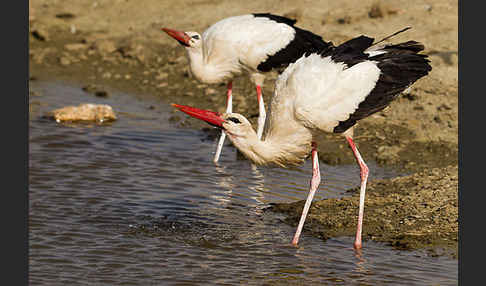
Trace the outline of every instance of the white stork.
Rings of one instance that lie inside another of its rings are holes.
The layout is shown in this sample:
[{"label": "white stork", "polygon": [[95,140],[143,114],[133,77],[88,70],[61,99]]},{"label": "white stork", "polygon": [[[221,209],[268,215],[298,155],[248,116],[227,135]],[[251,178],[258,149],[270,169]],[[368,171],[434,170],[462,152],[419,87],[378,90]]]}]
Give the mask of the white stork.
[{"label": "white stork", "polygon": [[[261,89],[264,81],[265,73],[275,69],[283,68],[294,62],[305,53],[318,52],[332,46],[332,43],[323,41],[321,37],[310,32],[294,26],[296,21],[285,17],[266,13],[264,14],[251,14],[231,17],[218,21],[203,32],[202,36],[196,32],[184,32],[166,28],[161,29],[186,48],[192,74],[201,82],[210,84],[223,82],[227,82],[227,113],[232,113],[232,79],[245,71],[249,74],[256,87],[259,110],[257,137],[261,138],[265,121],[266,115]],[[213,161],[217,163],[226,136],[224,132],[222,132]]]},{"label": "white stork", "polygon": [[313,165],[313,174],[310,183],[310,190],[292,244],[297,245],[304,222],[315,192],[320,182],[320,174],[316,146],[314,136],[322,132],[343,134],[352,150],[360,169],[361,182],[357,228],[354,244],[354,249],[361,249],[363,243],[361,239],[365,192],[368,175],[368,169],[353,140],[353,129],[357,121],[385,108],[404,90],[431,70],[427,56],[418,53],[424,49],[423,44],[413,41],[392,45],[373,46],[373,39],[365,36],[360,36],[324,52],[303,56],[290,66],[278,77],[274,94],[270,107],[264,139],[260,140],[247,119],[242,115],[235,113],[222,114],[179,105],[174,106],[194,117],[204,120],[225,130],[233,144],[248,158],[256,164],[266,164],[273,163],[284,167],[302,163],[311,150]]}]

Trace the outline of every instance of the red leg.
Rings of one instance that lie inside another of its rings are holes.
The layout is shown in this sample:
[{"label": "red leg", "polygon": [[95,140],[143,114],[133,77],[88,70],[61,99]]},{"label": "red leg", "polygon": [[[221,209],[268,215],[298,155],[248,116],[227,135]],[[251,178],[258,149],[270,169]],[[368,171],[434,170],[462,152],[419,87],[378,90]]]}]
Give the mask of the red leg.
[{"label": "red leg", "polygon": [[232,81],[229,81],[227,85],[227,106],[226,113],[231,113],[232,111]]},{"label": "red leg", "polygon": [[350,136],[346,136],[346,140],[347,140],[352,150],[358,164],[360,168],[361,183],[360,194],[359,209],[356,236],[354,244],[355,249],[362,249],[362,227],[364,210],[365,194],[367,180],[369,172],[368,168],[361,156],[354,142]]},{"label": "red leg", "polygon": [[316,148],[317,144],[314,142],[312,142],[312,151],[313,173],[312,178],[310,182],[310,188],[308,196],[304,206],[302,214],[295,234],[293,238],[292,243],[295,247],[298,244],[299,238],[308,212],[315,193],[318,187],[321,180],[317,152]]},{"label": "red leg", "polygon": [[257,98],[259,106],[259,115],[258,119],[257,136],[258,139],[261,139],[263,133],[266,116],[266,115],[263,98],[261,87],[262,86],[258,85],[256,86],[257,94]]},{"label": "red leg", "polygon": [[[222,132],[217,146],[217,147],[215,155],[212,162],[216,163],[218,162],[221,152],[224,142],[226,135],[223,130]],[[229,81],[227,85],[227,104],[226,113],[231,113],[232,111],[232,81]]]}]

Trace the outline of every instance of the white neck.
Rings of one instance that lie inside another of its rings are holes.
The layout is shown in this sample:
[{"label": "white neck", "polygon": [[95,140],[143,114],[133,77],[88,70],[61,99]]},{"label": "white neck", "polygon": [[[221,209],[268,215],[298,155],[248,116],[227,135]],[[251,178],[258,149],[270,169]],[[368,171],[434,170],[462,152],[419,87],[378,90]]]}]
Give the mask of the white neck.
[{"label": "white neck", "polygon": [[272,163],[276,164],[282,167],[286,167],[290,165],[298,165],[304,162],[311,149],[312,134],[305,128],[300,131],[290,133],[286,136],[272,136],[272,133],[266,135],[264,140],[259,140],[255,131],[252,128],[250,134],[244,137],[238,137],[228,133],[229,138],[233,143],[245,156],[256,164],[261,165]]},{"label": "white neck", "polygon": [[190,47],[186,48],[187,54],[189,59],[191,71],[194,76],[201,82],[210,84],[223,82],[228,80],[232,77],[232,73],[238,72],[237,67],[232,64],[232,62],[223,57],[212,56],[211,55],[209,59],[205,54],[201,45],[200,47],[194,48]]}]

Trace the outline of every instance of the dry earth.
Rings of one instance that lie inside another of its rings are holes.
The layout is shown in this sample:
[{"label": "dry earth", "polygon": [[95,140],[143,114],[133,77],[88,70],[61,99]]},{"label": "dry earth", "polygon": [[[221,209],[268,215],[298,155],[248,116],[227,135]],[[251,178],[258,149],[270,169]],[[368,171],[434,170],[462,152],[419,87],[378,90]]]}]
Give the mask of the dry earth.
[{"label": "dry earth", "polygon": [[[69,0],[30,0],[30,79],[60,79],[80,83],[87,88],[106,93],[113,89],[147,93],[166,98],[168,103],[173,102],[224,111],[225,85],[204,85],[192,78],[188,68],[184,50],[159,29],[165,27],[201,32],[217,20],[234,15],[258,12],[270,12],[298,19],[298,26],[311,31],[336,44],[362,34],[380,39],[410,25],[412,29],[393,38],[393,43],[412,39],[424,43],[434,69],[428,76],[420,80],[386,109],[360,122],[355,131],[357,143],[365,160],[373,160],[384,166],[399,168],[413,175],[393,179],[370,182],[366,200],[364,228],[364,238],[387,242],[399,248],[432,248],[443,246],[457,253],[458,209],[458,6],[456,1],[433,0],[427,1],[411,1],[407,0],[387,1],[368,0],[360,1],[291,1],[287,0],[255,1],[190,0],[170,1],[148,0],[141,1],[117,0],[77,1]],[[341,235],[352,235],[357,212],[357,196],[352,196],[337,200],[327,200],[314,203],[305,230],[326,237]],[[320,160],[328,164],[354,164],[354,159],[344,140],[340,136],[330,135],[319,139]],[[234,80],[234,111],[248,115],[255,122],[257,114],[256,97],[243,95],[255,95],[254,88],[245,76]],[[171,120],[182,126],[208,129],[204,124],[175,112]],[[295,224],[303,202],[279,205],[274,208],[289,212],[289,222]],[[273,74],[266,82],[263,91],[268,102],[277,75]]]}]

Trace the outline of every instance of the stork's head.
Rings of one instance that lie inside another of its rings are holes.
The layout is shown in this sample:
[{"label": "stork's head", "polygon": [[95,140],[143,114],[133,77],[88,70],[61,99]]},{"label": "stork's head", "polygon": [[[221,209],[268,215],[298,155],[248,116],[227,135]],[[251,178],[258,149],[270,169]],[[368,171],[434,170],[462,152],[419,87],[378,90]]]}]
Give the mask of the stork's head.
[{"label": "stork's head", "polygon": [[237,113],[226,113],[222,115],[222,119],[225,121],[222,123],[222,127],[230,138],[233,137],[232,139],[246,139],[250,136],[255,134],[250,122],[242,115]]},{"label": "stork's head", "polygon": [[236,141],[244,141],[250,139],[257,139],[256,134],[252,127],[250,122],[242,115],[237,113],[226,113],[222,114],[215,112],[182,105],[172,104],[175,107],[186,113],[191,116],[205,121],[210,124],[217,127],[224,129],[226,133],[232,142],[236,144]]},{"label": "stork's head", "polygon": [[199,48],[201,44],[202,38],[200,34],[196,32],[184,32],[166,28],[162,28],[162,30],[179,42],[179,43],[187,48]]}]

